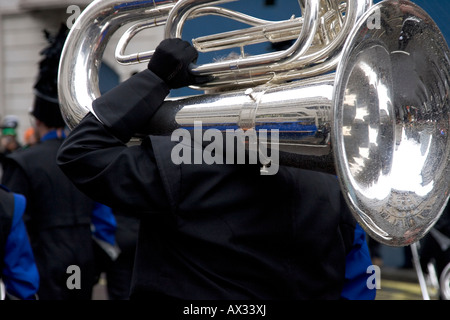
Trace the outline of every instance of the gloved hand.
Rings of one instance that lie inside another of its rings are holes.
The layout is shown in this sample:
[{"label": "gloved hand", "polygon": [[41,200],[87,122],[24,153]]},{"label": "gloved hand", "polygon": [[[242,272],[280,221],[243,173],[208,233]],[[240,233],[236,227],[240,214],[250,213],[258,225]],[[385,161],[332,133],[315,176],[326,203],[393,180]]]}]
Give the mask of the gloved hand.
[{"label": "gloved hand", "polygon": [[171,39],[166,39],[161,42],[156,49],[151,59],[148,64],[148,69],[154,73],[160,78],[172,89],[180,88],[190,85],[203,83],[207,81],[207,77],[196,76],[190,72],[189,65],[192,63],[196,63],[198,56],[197,50],[188,42],[178,38]]}]

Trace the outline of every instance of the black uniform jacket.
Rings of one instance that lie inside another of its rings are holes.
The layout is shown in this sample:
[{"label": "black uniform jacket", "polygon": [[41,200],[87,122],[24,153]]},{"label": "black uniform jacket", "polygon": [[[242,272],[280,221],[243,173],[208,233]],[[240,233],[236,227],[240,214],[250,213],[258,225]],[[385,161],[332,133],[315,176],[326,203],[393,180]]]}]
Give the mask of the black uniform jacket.
[{"label": "black uniform jacket", "polygon": [[168,297],[194,299],[338,299],[344,282],[345,258],[352,246],[355,223],[342,198],[336,177],[330,175],[281,166],[277,175],[261,176],[258,165],[192,164],[175,165],[171,158],[171,151],[178,142],[172,142],[169,136],[147,136],[141,145],[129,146],[125,144],[135,132],[141,131],[169,92],[167,85],[146,69],[94,101],[94,110],[101,123],[90,112],[71,133],[58,152],[58,164],[79,188],[99,202],[137,214],[141,221],[131,298]]},{"label": "black uniform jacket", "polygon": [[[62,139],[50,139],[41,142],[29,148],[14,152],[7,156],[4,163],[3,184],[13,191],[24,195],[27,200],[27,206],[24,214],[24,218],[40,275],[40,283],[39,296],[41,300],[53,299],[65,299],[73,295],[77,296],[82,294],[90,297],[89,287],[93,285],[92,275],[93,271],[93,255],[90,224],[94,201],[78,190],[74,184],[68,179],[56,164],[56,154],[62,142]],[[82,282],[82,290],[68,290],[66,282],[68,277],[67,268],[72,265],[77,265],[83,273]]]}]

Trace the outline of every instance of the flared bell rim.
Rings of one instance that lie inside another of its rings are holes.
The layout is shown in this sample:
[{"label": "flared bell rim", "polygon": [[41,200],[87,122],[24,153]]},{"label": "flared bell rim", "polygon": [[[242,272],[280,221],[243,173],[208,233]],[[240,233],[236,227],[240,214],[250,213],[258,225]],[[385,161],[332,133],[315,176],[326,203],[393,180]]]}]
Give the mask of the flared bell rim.
[{"label": "flared bell rim", "polygon": [[[450,142],[449,135],[449,107],[450,53],[446,42],[435,23],[425,11],[410,1],[385,0],[371,7],[359,21],[350,34],[342,52],[342,59],[337,68],[333,104],[332,139],[336,168],[344,195],[357,220],[373,239],[390,246],[404,246],[420,240],[438,220],[448,201],[450,193],[449,174]],[[358,100],[357,94],[364,90],[368,98]],[[410,152],[418,154],[419,166]],[[411,131],[407,137],[405,130]]]}]

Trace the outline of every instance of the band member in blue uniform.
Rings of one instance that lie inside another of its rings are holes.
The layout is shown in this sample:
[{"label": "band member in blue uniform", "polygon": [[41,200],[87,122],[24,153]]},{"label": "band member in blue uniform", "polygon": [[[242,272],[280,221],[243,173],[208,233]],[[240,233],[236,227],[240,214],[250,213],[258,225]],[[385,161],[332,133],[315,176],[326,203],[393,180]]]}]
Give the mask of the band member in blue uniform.
[{"label": "band member in blue uniform", "polygon": [[26,207],[26,201],[25,196],[11,192],[5,187],[0,184],[0,281],[3,282],[4,287],[0,288],[0,299],[10,299],[33,300],[37,299],[37,293],[39,285],[39,276],[34,257],[29,241],[25,225],[22,218]]}]

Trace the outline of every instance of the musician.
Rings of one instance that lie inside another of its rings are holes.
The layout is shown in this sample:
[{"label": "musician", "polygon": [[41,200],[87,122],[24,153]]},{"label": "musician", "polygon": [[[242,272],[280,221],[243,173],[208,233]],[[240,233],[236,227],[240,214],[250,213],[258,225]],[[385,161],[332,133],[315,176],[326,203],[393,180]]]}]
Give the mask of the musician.
[{"label": "musician", "polygon": [[[91,214],[94,209],[94,202],[79,191],[61,171],[56,164],[56,154],[64,137],[64,122],[59,109],[56,81],[59,59],[68,29],[63,25],[55,37],[48,35],[49,46],[42,51],[43,57],[35,87],[35,97],[31,113],[35,129],[41,141],[32,147],[12,153],[5,160],[2,181],[10,190],[23,195],[28,200],[24,218],[40,276],[40,283],[38,295],[40,300],[46,300],[91,299],[94,280],[94,260],[91,233]],[[81,284],[75,289],[67,285],[68,281],[74,284]],[[70,270],[79,270],[80,276]]]},{"label": "musician", "polygon": [[[89,112],[63,143],[58,153],[57,162],[66,175],[84,192],[97,201],[135,214],[141,219],[132,286],[131,299],[179,298],[184,299],[374,299],[375,291],[367,288],[367,269],[371,262],[365,239],[365,234],[355,221],[344,202],[336,176],[282,166],[276,175],[261,175],[259,164],[174,164],[170,154],[177,141],[172,141],[170,136],[147,136],[140,145],[127,145],[134,133],[145,132],[146,125],[172,89],[206,81],[201,77],[194,77],[189,70],[189,64],[196,61],[198,53],[189,43],[180,39],[163,40],[156,50],[147,68],[95,100],[93,107],[95,114]],[[199,144],[193,142],[191,148],[202,148]]]}]

